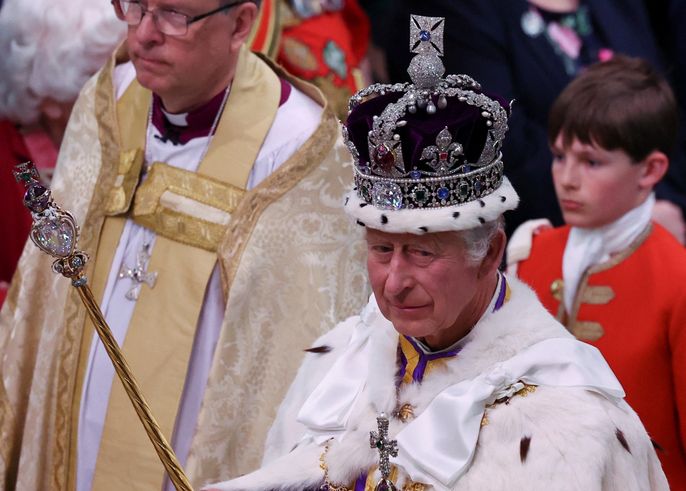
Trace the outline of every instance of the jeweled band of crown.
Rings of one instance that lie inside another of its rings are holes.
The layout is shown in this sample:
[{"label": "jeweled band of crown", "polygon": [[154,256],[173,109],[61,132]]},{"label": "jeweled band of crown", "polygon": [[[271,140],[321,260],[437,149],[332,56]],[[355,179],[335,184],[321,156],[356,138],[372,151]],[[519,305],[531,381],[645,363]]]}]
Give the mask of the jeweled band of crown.
[{"label": "jeweled band of crown", "polygon": [[482,168],[458,176],[417,179],[406,178],[402,179],[394,179],[365,175],[356,168],[354,178],[356,192],[362,200],[380,209],[393,210],[452,206],[472,201],[489,194],[495,190],[501,185],[503,177],[503,160],[499,159]]},{"label": "jeweled band of crown", "polygon": [[[445,70],[439,56],[443,54],[443,35],[444,19],[436,17],[411,16],[410,50],[416,54],[407,70],[414,83],[375,84],[360,91],[351,98],[349,108],[351,112],[367,99],[392,93],[402,94],[398,100],[387,105],[379,115],[375,115],[367,137],[368,161],[363,161],[345,126],[343,130],[344,139],[354,159],[356,192],[363,201],[382,209],[426,208],[456,205],[480,198],[495,190],[502,183],[503,169],[500,148],[507,129],[507,112],[499,102],[480,92],[481,86],[467,75],[451,75],[441,78]],[[448,107],[448,100],[455,100],[477,109],[487,128],[485,142],[476,162],[468,162],[461,142],[457,142],[448,125],[437,135],[434,143],[424,146],[418,161],[407,165],[403,156],[401,135],[397,131],[407,125],[406,116],[422,110],[432,117]]]}]

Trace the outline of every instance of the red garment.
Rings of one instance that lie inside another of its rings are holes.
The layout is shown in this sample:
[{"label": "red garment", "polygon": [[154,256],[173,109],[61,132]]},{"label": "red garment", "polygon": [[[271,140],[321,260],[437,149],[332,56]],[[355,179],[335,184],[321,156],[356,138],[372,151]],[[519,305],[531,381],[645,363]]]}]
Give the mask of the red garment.
[{"label": "red garment", "polygon": [[0,236],[3,240],[0,250],[0,282],[10,282],[30,230],[31,224],[31,215],[23,205],[24,186],[16,181],[12,172],[14,165],[30,160],[29,153],[18,130],[10,121],[0,121],[0,211]]},{"label": "red garment", "polygon": [[359,67],[368,49],[370,25],[367,16],[355,0],[346,0],[342,10],[333,12],[325,12],[307,19],[294,18],[286,21],[281,33],[276,61],[292,74],[317,85],[324,93],[339,115],[347,115],[347,101],[360,88],[361,78]]},{"label": "red garment", "polygon": [[625,251],[613,257],[606,263],[592,267],[580,282],[575,302],[578,312],[568,315],[561,306],[562,259],[570,228],[564,227],[543,231],[534,237],[530,257],[518,265],[518,276],[533,287],[548,310],[566,324],[572,333],[600,349],[625,389],[627,401],[639,415],[656,446],[657,452],[673,491],[686,490],[686,250],[661,226],[654,224],[649,234],[639,239]]},{"label": "red garment", "polygon": [[[352,72],[360,63],[366,53],[369,36],[369,22],[364,12],[358,5],[356,0],[346,0],[342,10],[334,12],[326,12],[310,18],[301,20],[296,24],[284,28],[281,34],[281,42],[277,59],[290,73],[309,81],[315,81],[321,78],[327,78],[337,87],[347,86],[351,94],[358,90]],[[341,59],[335,55],[342,55]]]}]

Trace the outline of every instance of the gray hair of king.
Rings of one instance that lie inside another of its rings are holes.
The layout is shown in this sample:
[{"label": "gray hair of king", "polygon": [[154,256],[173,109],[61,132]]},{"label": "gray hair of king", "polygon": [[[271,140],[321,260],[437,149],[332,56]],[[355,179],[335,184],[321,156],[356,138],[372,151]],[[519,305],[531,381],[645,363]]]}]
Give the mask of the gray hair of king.
[{"label": "gray hair of king", "polygon": [[114,11],[108,0],[70,0],[66,2],[56,2],[52,0],[4,0],[0,14],[0,104],[0,117],[24,124],[33,124],[39,119],[41,102],[48,97],[58,102],[74,101],[83,85],[105,62],[114,49],[125,36],[127,26],[116,18]]},{"label": "gray hair of king", "polygon": [[478,227],[460,231],[452,232],[462,242],[465,247],[465,254],[469,263],[474,264],[480,263],[486,256],[491,242],[499,231],[504,231],[504,218],[501,216],[495,220],[489,221]]}]

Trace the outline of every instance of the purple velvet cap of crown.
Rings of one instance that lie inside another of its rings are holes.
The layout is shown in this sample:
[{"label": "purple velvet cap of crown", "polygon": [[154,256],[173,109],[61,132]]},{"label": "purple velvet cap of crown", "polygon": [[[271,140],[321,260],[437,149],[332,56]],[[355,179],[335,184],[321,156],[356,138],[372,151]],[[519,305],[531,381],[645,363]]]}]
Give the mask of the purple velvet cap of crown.
[{"label": "purple velvet cap of crown", "polygon": [[[429,114],[425,111],[418,111],[414,114],[409,112],[402,118],[408,123],[404,126],[396,128],[395,132],[400,136],[405,172],[409,173],[414,169],[421,171],[432,171],[427,162],[420,160],[423,151],[427,146],[435,145],[438,134],[447,127],[454,141],[460,143],[463,148],[463,154],[459,156],[457,166],[478,161],[483,150],[489,128],[486,118],[481,115],[482,109],[461,101],[456,97],[447,98],[447,107],[437,110],[436,114]],[[352,109],[345,123],[350,140],[355,146],[359,155],[359,162],[354,163],[359,167],[367,167],[371,165],[368,143],[369,132],[372,128],[374,116],[379,116],[386,107],[401,98],[401,93],[388,93],[373,98],[362,103]],[[485,94],[496,101],[509,113],[509,104],[498,96]],[[438,103],[435,97],[434,104]]]}]

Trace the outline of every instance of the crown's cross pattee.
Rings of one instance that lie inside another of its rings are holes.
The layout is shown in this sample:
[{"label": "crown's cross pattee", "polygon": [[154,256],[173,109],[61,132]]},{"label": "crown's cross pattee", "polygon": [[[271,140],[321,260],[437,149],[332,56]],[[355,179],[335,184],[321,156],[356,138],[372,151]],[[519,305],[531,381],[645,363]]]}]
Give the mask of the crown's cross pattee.
[{"label": "crown's cross pattee", "polygon": [[385,414],[381,413],[377,418],[378,431],[370,431],[370,447],[378,449],[380,455],[379,462],[379,468],[381,475],[381,479],[375,487],[375,491],[396,491],[396,487],[389,478],[390,472],[390,465],[389,458],[397,456],[398,452],[397,445],[397,440],[388,440],[388,433],[389,421]]},{"label": "crown's cross pattee", "polygon": [[125,278],[129,278],[133,281],[133,286],[124,296],[129,300],[134,301],[138,299],[141,291],[142,285],[147,284],[151,289],[154,288],[158,273],[156,272],[147,272],[147,268],[150,257],[150,244],[147,243],[142,246],[137,255],[136,263],[135,267],[131,268],[125,264],[122,264],[118,277],[121,279]]}]

